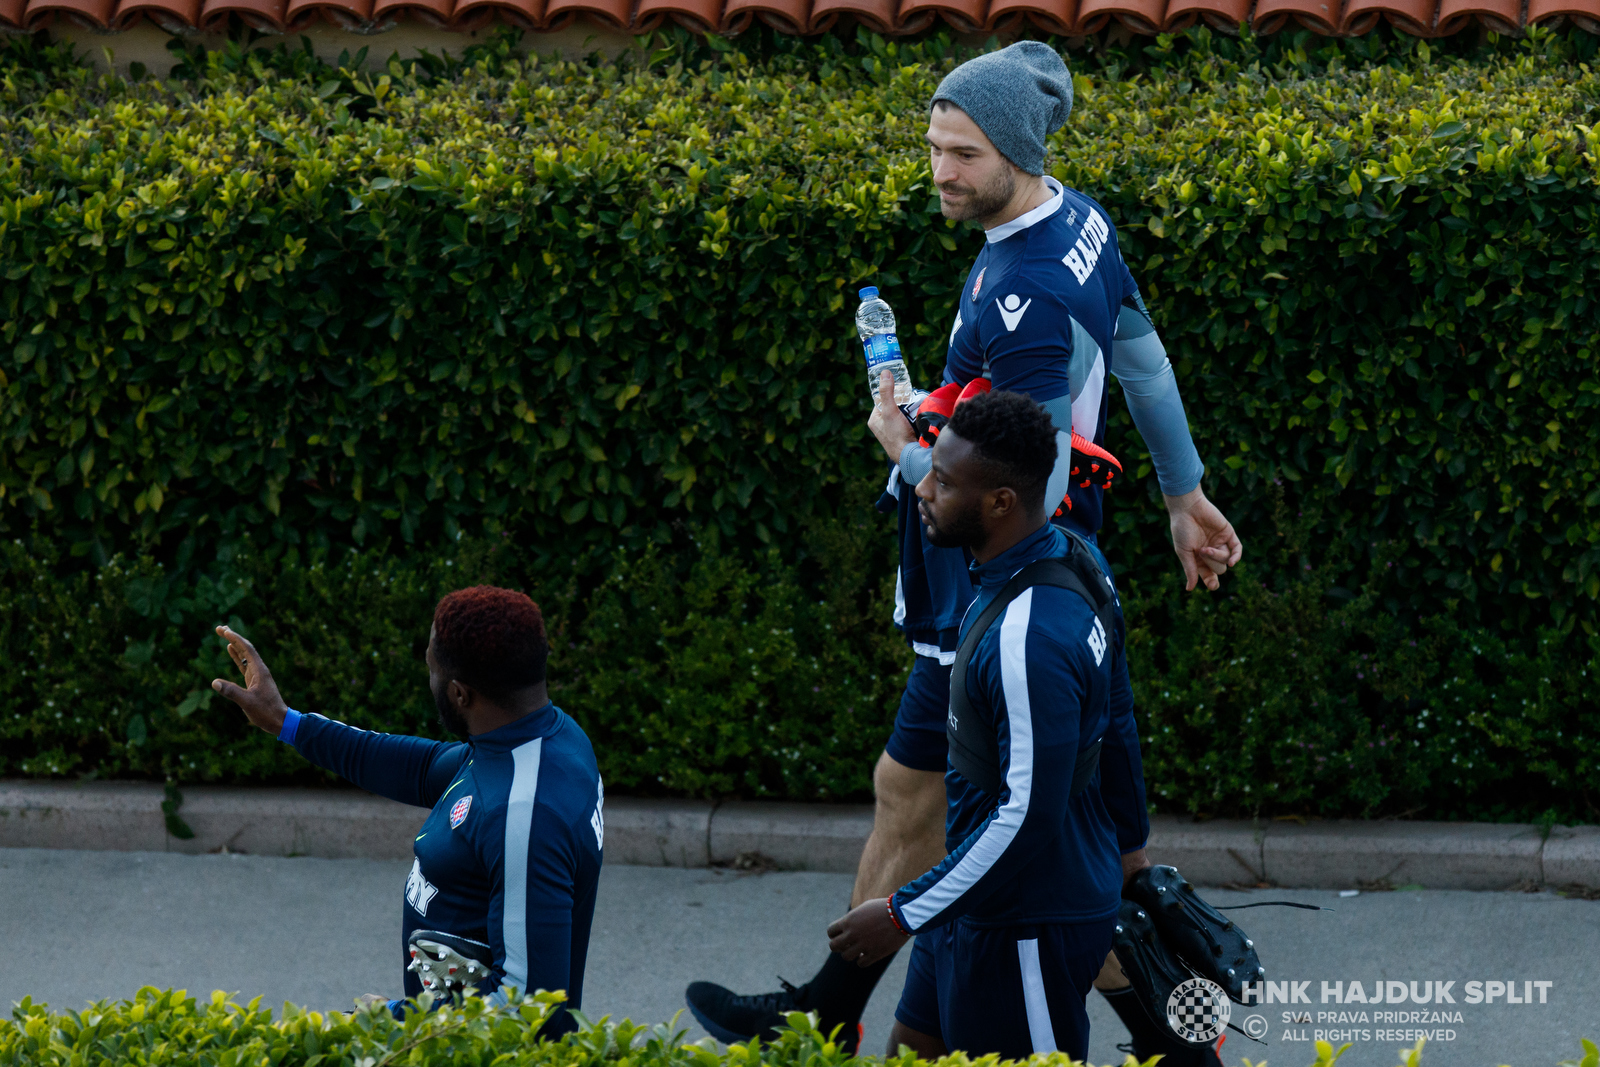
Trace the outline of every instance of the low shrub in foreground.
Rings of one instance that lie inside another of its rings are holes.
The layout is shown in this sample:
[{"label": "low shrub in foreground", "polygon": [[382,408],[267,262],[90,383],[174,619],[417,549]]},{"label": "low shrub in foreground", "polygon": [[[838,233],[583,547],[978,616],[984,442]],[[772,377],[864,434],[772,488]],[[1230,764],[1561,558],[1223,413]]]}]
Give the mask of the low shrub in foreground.
[{"label": "low shrub in foreground", "polygon": [[[259,997],[242,1007],[218,990],[204,1005],[184,992],[144,987],[132,1001],[100,1001],[83,1010],[54,1013],[27,998],[16,1007],[11,1021],[0,1021],[0,1067],[173,1067],[202,1064],[230,1067],[420,1067],[434,1063],[462,1067],[582,1067],[613,1062],[631,1067],[828,1067],[849,1062],[918,1067],[927,1062],[909,1053],[894,1058],[852,1057],[816,1029],[808,1016],[791,1014],[790,1028],[769,1044],[757,1041],[720,1050],[708,1039],[688,1045],[676,1025],[637,1026],[628,1021],[589,1023],[557,1042],[537,1039],[537,1030],[564,994],[539,992],[497,1012],[475,996],[432,1013],[415,1012],[402,1024],[381,1011],[317,1013],[286,1004],[279,1020],[259,1005]],[[1582,1059],[1564,1062],[1560,1067],[1600,1067],[1600,1049],[1584,1039]],[[1337,1049],[1319,1040],[1313,1067],[1331,1067],[1349,1046]],[[996,1062],[956,1053],[931,1062],[947,1067]],[[1030,1057],[1027,1063],[1063,1067],[1080,1063],[1060,1053]],[[1399,1051],[1400,1067],[1419,1067],[1423,1042]]]}]

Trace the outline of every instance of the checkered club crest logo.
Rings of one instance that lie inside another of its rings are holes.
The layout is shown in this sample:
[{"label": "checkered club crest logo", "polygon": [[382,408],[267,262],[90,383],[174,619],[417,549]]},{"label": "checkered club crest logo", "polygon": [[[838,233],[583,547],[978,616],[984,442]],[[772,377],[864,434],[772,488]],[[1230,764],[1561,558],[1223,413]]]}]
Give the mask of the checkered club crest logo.
[{"label": "checkered club crest logo", "polygon": [[1223,989],[1209,980],[1193,977],[1179,984],[1168,997],[1166,1008],[1167,1021],[1172,1030],[1185,1041],[1196,1044],[1213,1042],[1220,1037],[1228,1024],[1231,1012],[1231,1005]]}]

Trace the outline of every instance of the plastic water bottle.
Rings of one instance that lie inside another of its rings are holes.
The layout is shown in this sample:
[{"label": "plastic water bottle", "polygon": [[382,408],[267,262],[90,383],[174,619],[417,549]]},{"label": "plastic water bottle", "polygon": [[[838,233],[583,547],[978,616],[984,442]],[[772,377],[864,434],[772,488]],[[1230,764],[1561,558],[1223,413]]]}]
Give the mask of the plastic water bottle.
[{"label": "plastic water bottle", "polygon": [[864,349],[870,400],[877,403],[880,379],[882,371],[889,370],[893,377],[895,402],[910,419],[927,394],[914,388],[904,361],[896,332],[894,312],[880,296],[877,287],[869,286],[858,290],[861,301],[855,315],[856,328]]}]

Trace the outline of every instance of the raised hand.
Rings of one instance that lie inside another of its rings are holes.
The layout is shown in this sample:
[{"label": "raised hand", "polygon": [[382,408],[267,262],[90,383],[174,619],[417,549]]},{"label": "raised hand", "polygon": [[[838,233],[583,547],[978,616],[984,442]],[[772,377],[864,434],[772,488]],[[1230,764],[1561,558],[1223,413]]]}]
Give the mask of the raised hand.
[{"label": "raised hand", "polygon": [[245,683],[244,687],[218,677],[211,683],[213,690],[239,705],[253,725],[275,735],[280,732],[288,709],[269,670],[251,643],[225,625],[215,627],[216,633],[227,641],[229,655],[243,675]]}]

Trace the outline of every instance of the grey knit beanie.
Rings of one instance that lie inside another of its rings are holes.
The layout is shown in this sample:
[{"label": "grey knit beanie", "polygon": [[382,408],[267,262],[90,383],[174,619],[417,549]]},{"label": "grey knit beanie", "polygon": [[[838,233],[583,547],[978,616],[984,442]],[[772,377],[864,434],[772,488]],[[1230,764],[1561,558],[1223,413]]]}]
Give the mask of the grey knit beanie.
[{"label": "grey knit beanie", "polygon": [[979,56],[959,66],[942,80],[929,105],[945,100],[962,110],[976,123],[1001,154],[1026,173],[1042,174],[1046,137],[1066,123],[1073,103],[1073,82],[1061,56],[1043,42],[1021,41],[998,51]]}]

